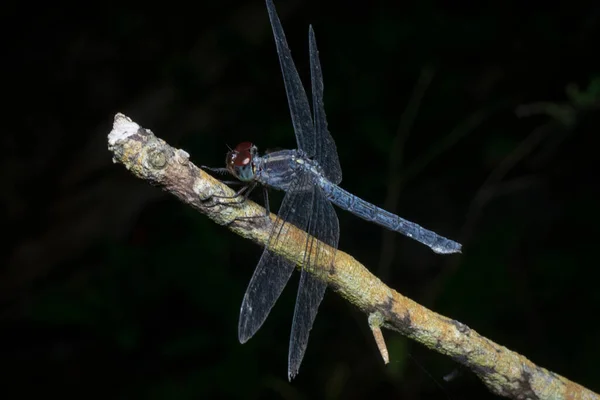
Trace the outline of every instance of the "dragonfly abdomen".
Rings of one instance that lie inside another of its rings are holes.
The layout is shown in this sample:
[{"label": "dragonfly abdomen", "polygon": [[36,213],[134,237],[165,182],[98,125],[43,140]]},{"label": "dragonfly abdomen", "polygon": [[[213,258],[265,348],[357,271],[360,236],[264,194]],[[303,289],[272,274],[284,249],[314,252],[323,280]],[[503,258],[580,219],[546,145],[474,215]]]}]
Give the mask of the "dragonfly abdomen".
[{"label": "dragonfly abdomen", "polygon": [[415,223],[406,220],[394,214],[376,206],[354,195],[322,178],[319,183],[321,187],[328,199],[339,207],[348,211],[366,220],[377,224],[386,228],[400,233],[424,244],[431,248],[435,252],[441,254],[457,253],[461,251],[461,244],[446,238],[426,229]]}]

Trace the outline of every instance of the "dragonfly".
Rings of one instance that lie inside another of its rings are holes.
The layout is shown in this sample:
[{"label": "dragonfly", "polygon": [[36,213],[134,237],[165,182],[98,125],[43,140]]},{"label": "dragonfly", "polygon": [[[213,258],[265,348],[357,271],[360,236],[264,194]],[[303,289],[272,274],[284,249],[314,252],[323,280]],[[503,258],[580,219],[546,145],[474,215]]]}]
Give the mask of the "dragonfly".
[{"label": "dragonfly", "polygon": [[325,276],[333,265],[339,239],[339,223],[333,204],[362,218],[420,242],[440,254],[461,253],[461,245],[363,200],[338,186],[342,179],[342,172],[334,140],[328,130],[323,101],[324,86],[314,30],[309,24],[309,55],[311,82],[312,109],[291,55],[282,26],[272,0],[265,0],[278,54],[298,149],[276,151],[260,156],[256,146],[250,142],[241,143],[227,153],[225,168],[203,167],[217,173],[228,173],[244,185],[233,197],[243,202],[258,184],[264,188],[266,211],[269,216],[267,187],[285,192],[278,214],[270,229],[270,236],[243,298],[240,313],[238,332],[240,342],[245,343],[260,329],[290,278],[296,265],[275,252],[273,248],[284,248],[295,239],[287,233],[290,223],[304,232],[303,242],[305,247],[290,338],[288,358],[288,377],[290,381],[297,375],[307,347],[310,332],[327,287]]}]

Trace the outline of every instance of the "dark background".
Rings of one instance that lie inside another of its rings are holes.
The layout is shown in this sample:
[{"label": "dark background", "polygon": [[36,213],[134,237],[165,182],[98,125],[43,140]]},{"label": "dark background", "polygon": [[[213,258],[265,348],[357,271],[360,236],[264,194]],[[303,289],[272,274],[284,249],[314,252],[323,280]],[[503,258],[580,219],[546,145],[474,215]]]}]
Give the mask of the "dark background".
[{"label": "dark background", "polygon": [[[1,163],[3,230],[0,275],[0,388],[2,398],[20,398],[37,393],[84,398],[368,398],[439,399],[494,398],[470,372],[394,332],[385,332],[392,363],[383,366],[364,315],[330,291],[321,306],[299,377],[287,382],[287,350],[297,279],[293,279],[261,331],[244,346],[237,342],[237,321],[241,299],[262,250],[112,163],[106,144],[114,114],[121,111],[177,148],[188,150],[194,163],[221,166],[228,146],[250,139],[262,149],[295,145],[275,48],[264,2],[257,0],[131,6],[87,3],[80,8],[58,4],[3,6],[3,118]],[[463,255],[439,256],[415,242],[340,211],[340,249],[353,255],[391,287],[442,314],[461,321],[483,335],[576,382],[599,392],[600,278],[597,256],[600,220],[596,139],[599,125],[600,69],[598,62],[600,3],[596,2],[435,2],[276,1],[301,77],[308,79],[308,24],[315,28],[324,74],[326,111],[344,172],[343,188],[464,244]]]}]

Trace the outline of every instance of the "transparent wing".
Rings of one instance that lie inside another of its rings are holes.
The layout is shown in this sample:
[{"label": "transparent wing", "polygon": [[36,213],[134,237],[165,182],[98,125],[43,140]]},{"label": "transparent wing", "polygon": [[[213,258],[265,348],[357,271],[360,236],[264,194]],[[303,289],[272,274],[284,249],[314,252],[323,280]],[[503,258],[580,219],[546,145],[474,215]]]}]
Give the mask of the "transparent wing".
[{"label": "transparent wing", "polygon": [[298,148],[303,151],[310,157],[314,157],[316,152],[316,138],[314,128],[307,96],[291,56],[290,50],[288,46],[282,26],[275,9],[272,0],[266,0],[267,8],[274,36],[287,96],[293,125],[297,140]]},{"label": "transparent wing", "polygon": [[308,176],[304,175],[299,177],[284,197],[276,220],[273,225],[268,244],[265,249],[247,288],[241,307],[238,334],[240,342],[244,343],[254,335],[264,322],[287,283],[294,269],[295,264],[269,250],[275,246],[284,246],[293,238],[288,233],[289,226],[285,225],[286,221],[305,231],[308,225],[312,209],[313,195],[311,191],[294,191],[295,188],[306,187],[306,180]]},{"label": "transparent wing", "polygon": [[[316,188],[312,194],[313,213],[308,227],[307,246],[300,281],[292,326],[289,351],[288,376],[290,380],[297,374],[307,346],[310,332],[320,304],[323,298],[327,285],[325,279],[328,272],[328,268],[319,268],[315,266],[319,259],[321,264],[332,267],[339,238],[339,224],[337,216],[333,207],[329,202],[320,188]],[[325,251],[324,244],[331,246],[333,251]]]},{"label": "transparent wing", "polygon": [[327,179],[335,184],[339,184],[342,179],[342,172],[335,143],[327,128],[327,123],[323,100],[323,93],[324,89],[322,73],[314,31],[311,24],[309,27],[309,46],[313,111],[316,141],[315,155],[314,158],[322,168]]}]

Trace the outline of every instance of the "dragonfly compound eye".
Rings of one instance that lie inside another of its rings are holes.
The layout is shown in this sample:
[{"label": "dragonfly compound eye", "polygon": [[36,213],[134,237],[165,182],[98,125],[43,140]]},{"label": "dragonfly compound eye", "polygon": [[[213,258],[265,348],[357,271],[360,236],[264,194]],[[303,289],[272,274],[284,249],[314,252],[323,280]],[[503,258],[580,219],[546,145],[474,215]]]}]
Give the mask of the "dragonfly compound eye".
[{"label": "dragonfly compound eye", "polygon": [[239,145],[233,150],[228,153],[226,162],[228,171],[238,179],[242,181],[249,181],[253,180],[255,174],[253,160],[254,151],[253,153],[254,146],[244,143]]}]

